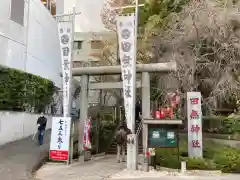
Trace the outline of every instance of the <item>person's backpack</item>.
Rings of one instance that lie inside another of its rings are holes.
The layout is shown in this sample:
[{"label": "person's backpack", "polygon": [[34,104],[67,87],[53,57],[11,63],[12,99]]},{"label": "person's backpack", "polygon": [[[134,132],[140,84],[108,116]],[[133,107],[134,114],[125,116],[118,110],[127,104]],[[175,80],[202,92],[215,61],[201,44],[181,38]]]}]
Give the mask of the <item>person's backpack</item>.
[{"label": "person's backpack", "polygon": [[116,134],[116,138],[117,144],[121,144],[119,145],[123,144],[124,140],[123,136],[122,131],[118,131],[117,136]]}]

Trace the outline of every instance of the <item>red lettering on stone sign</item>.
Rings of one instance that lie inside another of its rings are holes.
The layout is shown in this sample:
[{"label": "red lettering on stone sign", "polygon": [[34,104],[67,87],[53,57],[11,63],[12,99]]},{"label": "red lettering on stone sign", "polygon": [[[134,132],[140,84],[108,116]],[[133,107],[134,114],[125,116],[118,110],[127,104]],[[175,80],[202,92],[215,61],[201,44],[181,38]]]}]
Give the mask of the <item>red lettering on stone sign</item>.
[{"label": "red lettering on stone sign", "polygon": [[198,125],[192,125],[191,128],[191,132],[196,132],[197,134],[200,130],[200,126]]},{"label": "red lettering on stone sign", "polygon": [[191,115],[190,113],[190,118],[193,119],[198,119],[199,118],[199,114],[196,110],[192,110]]},{"label": "red lettering on stone sign", "polygon": [[195,105],[199,103],[199,98],[190,98],[190,101],[192,105]]},{"label": "red lettering on stone sign", "polygon": [[200,148],[201,147],[199,141],[200,140],[192,140],[192,147],[195,148]]}]

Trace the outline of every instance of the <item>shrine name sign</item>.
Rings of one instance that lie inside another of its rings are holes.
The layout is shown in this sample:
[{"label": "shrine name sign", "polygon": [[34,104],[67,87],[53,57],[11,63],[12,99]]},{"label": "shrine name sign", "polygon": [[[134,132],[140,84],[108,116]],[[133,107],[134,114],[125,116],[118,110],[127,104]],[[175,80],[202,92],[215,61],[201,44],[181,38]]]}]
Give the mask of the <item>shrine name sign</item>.
[{"label": "shrine name sign", "polygon": [[187,107],[188,127],[188,153],[189,157],[195,157],[202,158],[203,154],[202,132],[202,119],[201,100],[201,93],[199,92],[187,92]]}]

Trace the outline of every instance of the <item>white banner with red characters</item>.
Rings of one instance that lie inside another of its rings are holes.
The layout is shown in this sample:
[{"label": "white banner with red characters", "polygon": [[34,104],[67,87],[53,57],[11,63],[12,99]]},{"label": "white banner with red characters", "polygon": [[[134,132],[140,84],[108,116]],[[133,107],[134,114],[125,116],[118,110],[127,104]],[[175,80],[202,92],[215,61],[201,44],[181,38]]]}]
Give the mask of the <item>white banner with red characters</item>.
[{"label": "white banner with red characters", "polygon": [[188,125],[188,153],[189,157],[197,157],[202,158],[203,152],[202,133],[202,119],[201,100],[201,93],[199,92],[187,92],[187,105]]},{"label": "white banner with red characters", "polygon": [[84,129],[84,139],[83,148],[84,150],[88,150],[91,149],[91,143],[90,139],[91,135],[91,118],[87,118],[85,122]]}]

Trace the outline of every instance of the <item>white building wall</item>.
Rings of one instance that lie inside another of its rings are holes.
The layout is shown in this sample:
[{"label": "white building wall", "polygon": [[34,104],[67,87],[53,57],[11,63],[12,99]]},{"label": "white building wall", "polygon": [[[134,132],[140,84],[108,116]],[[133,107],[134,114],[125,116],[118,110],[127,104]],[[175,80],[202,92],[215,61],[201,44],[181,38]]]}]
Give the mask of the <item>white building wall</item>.
[{"label": "white building wall", "polygon": [[57,25],[54,19],[41,2],[40,0],[25,0],[24,21],[24,27],[14,22],[10,19],[11,7],[11,0],[1,0],[0,11],[0,52],[1,56],[0,61],[0,65],[9,67],[14,68],[46,78],[53,81],[57,87],[61,87],[61,79],[60,74],[61,70],[60,47],[57,31]]},{"label": "white building wall", "polygon": [[[26,39],[26,30],[27,22],[26,15],[24,21],[24,26],[22,26],[10,20],[10,1],[8,0],[1,0],[0,11],[0,55],[1,53],[0,64],[2,65],[19,69],[24,70],[25,65],[26,61],[25,61]],[[25,14],[28,14],[28,2],[25,2]]]},{"label": "white building wall", "polygon": [[56,83],[57,86],[61,87],[61,82],[62,80],[60,76],[61,68],[61,61],[60,46],[56,21],[42,3],[38,0],[31,0],[30,4],[28,33],[27,46],[27,57],[26,70],[27,72],[41,76],[51,80]]}]

